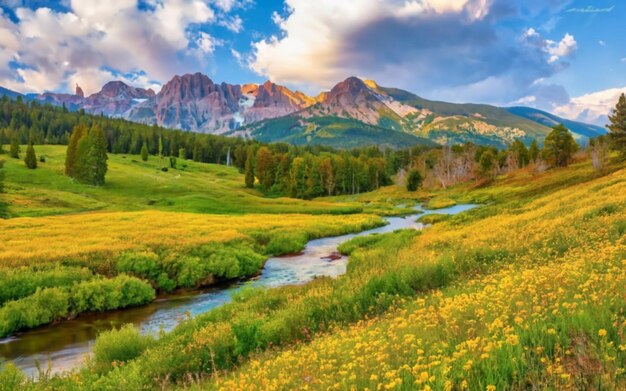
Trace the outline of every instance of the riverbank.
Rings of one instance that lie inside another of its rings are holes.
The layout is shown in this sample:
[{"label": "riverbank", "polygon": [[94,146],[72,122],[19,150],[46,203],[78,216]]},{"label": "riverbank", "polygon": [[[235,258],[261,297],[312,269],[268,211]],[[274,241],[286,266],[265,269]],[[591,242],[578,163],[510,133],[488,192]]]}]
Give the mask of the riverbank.
[{"label": "riverbank", "polygon": [[[297,254],[268,258],[259,276],[249,281],[240,281],[221,287],[224,289],[211,289],[181,297],[165,297],[147,306],[104,314],[94,314],[45,328],[41,328],[21,334],[0,344],[0,355],[9,360],[29,374],[37,374],[36,361],[50,364],[53,373],[74,368],[83,361],[83,356],[89,354],[98,333],[131,322],[144,333],[155,335],[162,331],[171,331],[181,320],[198,315],[229,301],[231,296],[249,288],[267,288],[306,283],[321,277],[335,277],[345,273],[347,261],[346,256],[331,262],[324,258],[337,250],[338,246],[342,243],[358,236],[387,233],[400,229],[415,229],[423,227],[414,220],[425,214],[421,212],[410,216],[385,218],[386,225],[356,233],[317,239],[308,242],[303,251]],[[474,205],[462,205],[439,212],[454,214],[472,208]]]}]

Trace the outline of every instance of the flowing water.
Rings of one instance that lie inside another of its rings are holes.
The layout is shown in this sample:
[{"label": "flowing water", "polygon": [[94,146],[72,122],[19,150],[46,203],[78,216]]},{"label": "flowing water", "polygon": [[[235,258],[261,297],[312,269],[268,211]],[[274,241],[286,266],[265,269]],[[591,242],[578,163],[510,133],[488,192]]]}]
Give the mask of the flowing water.
[{"label": "flowing water", "polygon": [[385,217],[387,225],[358,233],[320,239],[309,241],[303,251],[299,254],[269,258],[260,274],[257,278],[203,290],[176,294],[161,298],[146,306],[104,313],[81,316],[75,319],[23,332],[0,341],[0,362],[7,361],[12,362],[29,374],[37,373],[36,363],[40,362],[45,370],[49,364],[52,372],[70,369],[80,364],[90,352],[98,333],[126,323],[133,323],[145,333],[156,333],[160,330],[168,331],[174,328],[184,318],[206,312],[229,301],[232,294],[246,287],[275,287],[309,282],[316,276],[338,276],[346,272],[347,256],[330,262],[324,258],[335,252],[340,244],[354,237],[378,233],[384,233],[406,228],[421,229],[423,225],[414,221],[420,216],[431,213],[448,214],[456,214],[472,208],[476,205],[457,205],[453,207],[419,213],[404,217]]}]

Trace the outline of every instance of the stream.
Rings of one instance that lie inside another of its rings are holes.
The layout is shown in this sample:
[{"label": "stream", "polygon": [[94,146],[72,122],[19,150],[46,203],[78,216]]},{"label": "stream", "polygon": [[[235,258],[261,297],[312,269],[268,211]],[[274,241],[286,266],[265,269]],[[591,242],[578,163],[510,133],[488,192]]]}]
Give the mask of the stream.
[{"label": "stream", "polygon": [[144,333],[157,333],[161,330],[170,331],[183,319],[203,313],[230,301],[231,295],[245,287],[277,287],[286,285],[301,284],[311,281],[315,276],[326,276],[335,277],[346,273],[347,257],[331,261],[323,258],[335,252],[340,244],[354,237],[379,233],[385,233],[407,228],[420,229],[424,226],[414,220],[425,214],[457,214],[475,207],[477,205],[458,205],[447,208],[427,211],[403,217],[385,217],[387,225],[353,234],[310,240],[302,252],[294,255],[272,257],[267,260],[259,276],[251,279],[203,290],[176,294],[157,299],[149,305],[110,312],[85,315],[71,320],[22,332],[8,338],[0,340],[0,362],[12,362],[29,375],[36,375],[37,371],[36,362],[40,362],[43,369],[50,368],[53,373],[71,369],[81,364],[90,352],[96,337],[101,332],[131,322]]}]

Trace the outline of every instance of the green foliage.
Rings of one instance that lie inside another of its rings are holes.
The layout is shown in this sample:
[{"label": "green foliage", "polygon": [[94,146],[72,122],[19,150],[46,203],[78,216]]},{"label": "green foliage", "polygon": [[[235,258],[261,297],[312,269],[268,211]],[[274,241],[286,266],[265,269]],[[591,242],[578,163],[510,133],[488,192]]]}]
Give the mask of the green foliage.
[{"label": "green foliage", "polygon": [[32,169],[36,169],[37,167],[37,159],[34,148],[32,143],[29,143],[27,148],[25,157],[24,161],[27,168]]},{"label": "green foliage", "polygon": [[153,252],[147,251],[141,252],[126,252],[121,254],[117,259],[116,266],[117,272],[135,276],[147,280],[156,281],[161,274],[160,261],[159,256]]},{"label": "green foliage", "polygon": [[262,188],[266,191],[274,184],[274,167],[275,163],[274,158],[270,150],[266,147],[262,147],[258,149],[256,156],[255,172],[255,176],[258,178]]},{"label": "green foliage", "polygon": [[149,154],[147,144],[144,142],[142,146],[140,154],[141,154],[142,161],[146,162],[148,159]]},{"label": "green foliage", "polygon": [[25,389],[24,385],[25,385],[27,379],[25,375],[13,363],[9,362],[10,363],[3,364],[0,368],[0,391],[13,391],[18,389],[23,390]]},{"label": "green foliage", "polygon": [[78,158],[78,146],[80,141],[88,132],[88,128],[83,124],[79,124],[73,128],[66,154],[65,163],[65,174],[70,177],[74,177],[76,175]]},{"label": "green foliage", "polygon": [[542,156],[550,165],[560,167],[568,165],[573,155],[578,149],[578,145],[575,141],[570,131],[564,125],[556,125],[546,138],[542,152]]},{"label": "green foliage", "polygon": [[300,232],[285,232],[271,238],[265,248],[266,253],[275,255],[296,253],[300,251],[305,247],[308,237],[304,234]]},{"label": "green foliage", "polygon": [[154,299],[154,292],[149,284],[132,277],[121,275],[112,279],[100,279],[83,281],[66,287],[62,286],[42,289],[38,287],[33,294],[13,301],[6,302],[0,309],[0,337],[4,337],[24,328],[32,328],[87,311],[104,311],[148,303]]},{"label": "green foliage", "polygon": [[530,154],[524,143],[521,140],[517,139],[509,146],[509,152],[513,157],[515,161],[519,167],[524,167],[528,165],[530,161]]},{"label": "green foliage", "polygon": [[67,317],[70,299],[70,294],[66,289],[60,288],[48,288],[44,289],[37,289],[35,293],[25,298],[14,301],[10,301],[0,308],[0,337],[5,337],[20,329],[31,328],[50,323],[58,319]]},{"label": "green foliage", "polygon": [[245,186],[248,188],[253,188],[255,179],[254,172],[254,150],[252,146],[249,146],[247,149],[245,164]]},{"label": "green foliage", "polygon": [[487,178],[492,178],[496,176],[499,163],[497,157],[491,149],[487,149],[481,156],[479,162],[479,173],[482,177]]},{"label": "green foliage", "polygon": [[406,186],[407,186],[407,190],[412,192],[417,190],[421,185],[423,180],[421,173],[416,169],[414,169],[409,173]]},{"label": "green foliage", "polygon": [[429,224],[431,225],[449,219],[450,215],[431,213],[433,214],[427,214],[420,217],[417,221],[423,224]]},{"label": "green foliage", "polygon": [[606,126],[610,131],[610,135],[609,135],[612,145],[615,150],[619,151],[622,157],[626,158],[626,95],[622,93],[612,113],[609,117],[610,124]]},{"label": "green foliage", "polygon": [[93,362],[96,369],[101,372],[108,370],[112,368],[113,363],[126,363],[138,356],[154,343],[154,338],[147,335],[141,335],[137,329],[131,324],[127,324],[117,329],[113,329],[105,331],[98,335],[93,351]]},{"label": "green foliage", "polygon": [[175,169],[177,168],[177,158],[174,156],[170,156],[169,158],[170,168]]},{"label": "green foliage", "polygon": [[35,266],[6,269],[0,269],[0,305],[10,301],[15,300],[29,296],[35,293],[38,288],[69,287],[75,284],[92,279],[93,275],[89,269],[78,267],[69,267],[57,265],[51,268],[39,268]]},{"label": "green foliage", "polygon": [[11,139],[10,148],[10,155],[12,158],[19,159],[20,147],[18,138],[14,135]]},{"label": "green foliage", "polygon": [[528,151],[529,161],[534,163],[535,162],[536,162],[539,156],[540,152],[537,141],[536,139],[533,139],[531,143]]},{"label": "green foliage", "polygon": [[5,174],[4,167],[5,161],[2,159],[0,159],[0,192],[1,194],[4,190],[4,186]]},{"label": "green foliage", "polygon": [[71,300],[70,313],[79,313],[89,311],[105,311],[139,305],[149,303],[154,299],[155,295],[154,291],[149,284],[136,278],[124,275],[120,275],[111,279],[98,279],[82,283],[74,286],[71,290]]}]

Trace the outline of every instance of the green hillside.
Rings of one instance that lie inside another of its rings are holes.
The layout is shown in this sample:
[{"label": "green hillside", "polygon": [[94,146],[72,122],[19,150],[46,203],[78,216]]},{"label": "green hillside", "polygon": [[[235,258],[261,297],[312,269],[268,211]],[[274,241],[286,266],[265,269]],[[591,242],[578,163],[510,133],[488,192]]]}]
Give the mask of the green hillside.
[{"label": "green hillside", "polygon": [[262,142],[284,142],[297,145],[315,144],[347,149],[370,145],[385,146],[391,148],[404,148],[415,145],[435,145],[430,140],[410,134],[386,128],[382,126],[374,126],[352,119],[333,116],[315,117],[304,119],[296,115],[263,121],[261,123],[248,126],[244,131],[249,131],[252,137]]},{"label": "green hillside", "polygon": [[288,198],[265,199],[259,191],[245,188],[243,176],[236,168],[222,165],[201,163],[178,159],[177,169],[170,169],[166,172],[161,171],[160,166],[168,164],[165,159],[161,163],[157,156],[152,156],[144,163],[139,156],[109,154],[107,177],[105,187],[94,187],[78,183],[63,175],[66,146],[35,146],[37,154],[46,158],[46,163],[39,163],[37,170],[28,170],[22,160],[12,159],[4,154],[6,175],[5,192],[0,197],[8,205],[5,213],[9,216],[35,216],[100,210],[111,211],[129,211],[155,209],[165,211],[226,214],[235,213],[340,213],[360,211],[360,207],[355,205],[339,205],[321,202],[309,202]]}]

